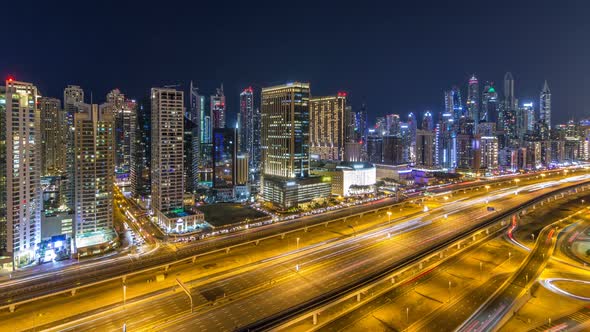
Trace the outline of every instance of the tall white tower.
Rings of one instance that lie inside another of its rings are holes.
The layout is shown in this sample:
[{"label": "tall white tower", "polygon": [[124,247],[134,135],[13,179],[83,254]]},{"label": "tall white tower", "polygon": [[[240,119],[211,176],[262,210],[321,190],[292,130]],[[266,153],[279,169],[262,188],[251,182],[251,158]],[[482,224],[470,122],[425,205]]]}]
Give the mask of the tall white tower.
[{"label": "tall white tower", "polygon": [[32,262],[41,236],[40,214],[42,205],[40,181],[41,171],[41,150],[40,113],[36,106],[38,97],[37,88],[31,83],[20,82],[9,79],[3,91],[0,90],[0,99],[4,99],[4,103],[0,103],[0,111],[2,118],[0,131],[6,135],[1,145],[5,148],[5,156],[2,176],[6,176],[5,188],[0,188],[2,199],[0,204],[6,211],[0,218],[0,250],[6,251],[12,258],[13,268]]}]

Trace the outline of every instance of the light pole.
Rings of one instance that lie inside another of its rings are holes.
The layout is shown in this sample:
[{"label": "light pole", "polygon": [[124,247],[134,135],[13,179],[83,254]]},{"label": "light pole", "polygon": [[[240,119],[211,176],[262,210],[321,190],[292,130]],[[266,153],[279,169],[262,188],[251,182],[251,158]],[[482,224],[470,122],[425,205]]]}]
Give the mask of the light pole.
[{"label": "light pole", "polygon": [[353,233],[353,237],[356,237],[356,231],[352,225],[348,225],[348,227],[352,229]]},{"label": "light pole", "polygon": [[535,240],[535,234],[533,233],[531,235],[533,243]]},{"label": "light pole", "polygon": [[508,258],[510,258],[508,260],[510,264],[511,261],[511,252],[509,252],[508,254]]},{"label": "light pole", "polygon": [[409,324],[409,307],[406,307],[406,316],[407,324]]},{"label": "light pole", "polygon": [[450,280],[449,281],[449,302],[450,304],[451,296],[451,286],[452,284]]},{"label": "light pole", "polygon": [[296,239],[297,246],[296,244],[297,248],[298,249],[299,249],[299,245],[300,239],[298,236]]},{"label": "light pole", "polygon": [[125,307],[126,301],[126,284],[124,281],[123,286],[123,304]]},{"label": "light pole", "polygon": [[388,223],[392,222],[391,221],[391,218],[392,212],[388,211],[387,213],[388,217]]}]

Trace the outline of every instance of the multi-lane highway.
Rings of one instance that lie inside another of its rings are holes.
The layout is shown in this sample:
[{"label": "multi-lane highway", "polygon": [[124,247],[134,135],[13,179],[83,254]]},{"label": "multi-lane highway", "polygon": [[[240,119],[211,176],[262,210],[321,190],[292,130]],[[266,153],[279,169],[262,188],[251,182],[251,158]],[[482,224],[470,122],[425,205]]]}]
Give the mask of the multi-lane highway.
[{"label": "multi-lane highway", "polygon": [[[497,239],[486,242],[483,258],[477,254],[480,249],[475,250],[475,256],[470,251],[468,257],[459,263],[456,259],[450,259],[434,269],[421,274],[419,279],[415,279],[392,286],[390,291],[369,300],[360,306],[342,305],[340,311],[346,314],[331,322],[333,312],[321,314],[319,331],[395,330],[418,331],[451,331],[461,324],[509,278],[528,252],[509,241]],[[564,224],[572,219],[577,221],[584,215],[579,213],[580,209],[585,208],[583,200],[590,201],[587,192],[581,192],[577,195],[565,196],[564,200],[538,206],[518,221],[518,225],[534,226],[539,228],[562,219]],[[519,226],[513,234],[519,239],[526,238],[530,241],[531,228]],[[310,320],[300,325],[292,331],[309,331],[312,327]],[[510,326],[506,331],[517,331],[513,328],[521,324],[526,327],[519,316],[519,322]],[[574,293],[583,294],[582,287],[577,286]],[[563,269],[557,268],[562,276]],[[536,308],[539,303],[530,305]],[[509,227],[510,232],[514,231],[513,227]],[[464,251],[460,256],[466,256]]]},{"label": "multi-lane highway", "polygon": [[125,312],[117,311],[104,317],[75,323],[70,326],[72,330],[114,330],[126,323],[128,328],[152,328],[160,330],[232,330],[312,299],[332,290],[343,288],[357,280],[375,273],[444,241],[455,234],[471,229],[487,216],[496,212],[486,210],[487,202],[505,208],[519,205],[545,192],[568,185],[564,183],[551,183],[544,186],[519,186],[495,191],[488,196],[465,200],[397,224],[384,226],[367,233],[293,256],[287,260],[234,275],[230,274],[224,278],[211,283],[196,282],[192,284],[196,313],[188,315],[188,298],[184,294],[166,295],[149,301],[127,306]]},{"label": "multi-lane highway", "polygon": [[[305,217],[284,222],[279,225],[268,225],[235,233],[209,238],[177,248],[176,246],[165,246],[157,245],[155,249],[142,253],[141,257],[136,256],[112,257],[111,259],[94,261],[84,264],[79,264],[48,273],[29,275],[0,283],[0,306],[4,306],[22,301],[52,294],[78,286],[82,286],[107,279],[125,275],[136,271],[158,266],[176,261],[180,259],[256,239],[284,233],[300,228],[304,225],[313,225],[322,223],[355,214],[383,208],[389,208],[394,203],[394,199],[382,199],[368,204],[330,212],[325,214]],[[533,182],[545,181],[538,175],[529,175],[527,180],[523,178],[523,184],[528,181]],[[514,185],[510,179],[501,183],[497,183],[498,187]],[[559,177],[564,173],[548,173],[554,176],[547,176],[548,180]],[[447,191],[453,190],[454,186],[438,188]],[[482,194],[481,190],[467,195]]]},{"label": "multi-lane highway", "polygon": [[543,270],[553,251],[556,229],[552,226],[548,226],[539,234],[539,238],[536,245],[520,268],[492,295],[491,300],[479,309],[476,314],[463,324],[460,331],[487,331],[490,327],[497,326],[502,318],[511,311],[516,300],[521,299]]}]

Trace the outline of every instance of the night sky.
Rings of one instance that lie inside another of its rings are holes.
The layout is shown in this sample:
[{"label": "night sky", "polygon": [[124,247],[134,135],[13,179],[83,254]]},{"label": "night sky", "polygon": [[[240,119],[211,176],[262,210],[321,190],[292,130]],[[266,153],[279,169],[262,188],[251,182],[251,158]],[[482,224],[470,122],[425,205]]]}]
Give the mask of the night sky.
[{"label": "night sky", "polygon": [[421,113],[427,109],[439,113],[443,107],[443,91],[454,85],[464,86],[473,72],[482,81],[495,81],[501,92],[503,74],[510,70],[516,79],[516,95],[523,101],[534,101],[536,109],[543,82],[547,78],[552,92],[554,122],[561,122],[590,115],[590,1],[440,1],[312,1],[240,1],[194,1],[190,2],[160,1],[153,5],[146,1],[133,3],[121,1],[97,1],[87,5],[85,1],[56,4],[52,1],[11,3],[15,8],[3,13],[3,40],[0,55],[0,76],[14,75],[18,80],[34,82],[45,96],[63,97],[63,89],[68,84],[81,85],[99,104],[110,89],[119,87],[128,97],[139,98],[147,95],[150,87],[181,83],[186,90],[191,79],[208,95],[223,81],[226,92],[231,124],[235,123],[239,91],[249,85],[258,87],[283,83],[292,80],[310,81],[313,95],[333,94],[340,90],[349,91],[351,104],[356,108],[366,100],[370,118],[390,113],[398,113],[404,117],[411,111]]}]

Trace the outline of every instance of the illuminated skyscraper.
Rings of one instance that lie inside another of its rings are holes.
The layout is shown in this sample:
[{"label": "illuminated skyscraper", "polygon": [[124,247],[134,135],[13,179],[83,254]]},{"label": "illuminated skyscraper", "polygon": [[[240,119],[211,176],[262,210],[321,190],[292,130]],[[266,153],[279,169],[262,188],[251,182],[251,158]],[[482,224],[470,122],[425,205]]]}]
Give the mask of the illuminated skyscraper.
[{"label": "illuminated skyscraper", "polygon": [[545,81],[543,88],[540,94],[540,102],[539,106],[540,114],[540,120],[546,124],[547,128],[551,129],[551,93],[547,81]]},{"label": "illuminated skyscraper", "polygon": [[254,103],[253,89],[248,86],[240,95],[240,111],[238,119],[239,123],[238,127],[239,137],[239,148],[240,152],[247,153],[249,161],[249,168],[253,173],[251,179],[256,178],[259,171],[260,165],[260,113],[258,108],[255,108]]},{"label": "illuminated skyscraper", "polygon": [[287,178],[300,178],[307,177],[309,173],[309,108],[310,88],[309,83],[294,82],[283,85],[275,86],[262,89],[262,122],[261,133],[263,153],[263,174]]},{"label": "illuminated skyscraper", "polygon": [[40,183],[41,169],[40,151],[41,147],[40,118],[40,113],[37,108],[38,89],[30,83],[20,82],[9,79],[0,91],[0,113],[1,121],[0,154],[2,161],[0,183],[0,256],[9,256],[8,265],[12,257],[12,268],[32,262],[35,256],[37,245],[41,239],[41,208],[42,204]]},{"label": "illuminated skyscraper", "polygon": [[231,191],[236,184],[236,175],[237,139],[236,128],[215,128],[213,131],[213,187],[217,189],[229,189]]},{"label": "illuminated skyscraper", "polygon": [[498,102],[498,95],[492,83],[489,83],[484,86],[482,97],[482,105],[480,113],[481,114],[479,122],[496,122],[498,118],[498,109],[499,111]]},{"label": "illuminated skyscraper", "polygon": [[262,155],[263,173],[263,196],[265,200],[285,209],[316,199],[329,196],[331,188],[330,182],[324,182],[321,177],[309,178],[309,149],[310,145],[309,128],[310,114],[309,107],[310,88],[308,83],[293,82],[282,85],[264,88],[262,89],[261,120]]},{"label": "illuminated skyscraper", "polygon": [[481,136],[480,140],[481,158],[481,167],[488,170],[493,170],[498,168],[498,155],[499,151],[498,142],[498,138],[494,136]]},{"label": "illuminated skyscraper", "polygon": [[505,110],[514,110],[517,108],[515,95],[514,94],[514,85],[515,87],[514,79],[511,73],[512,72],[507,72],[504,77],[504,100]]},{"label": "illuminated skyscraper", "polygon": [[74,211],[74,199],[75,183],[74,185],[75,173],[74,128],[74,115],[79,112],[81,103],[84,103],[84,91],[79,86],[73,85],[69,85],[64,91],[64,109],[66,120],[67,129],[66,130],[66,180],[66,189],[65,202],[68,208]]},{"label": "illuminated skyscraper", "polygon": [[113,229],[113,198],[115,170],[115,153],[114,116],[109,108],[99,109],[98,105],[83,105],[78,113],[74,114],[75,136],[75,224],[74,231],[76,238],[76,247],[82,246],[80,239],[89,233],[109,231]]},{"label": "illuminated skyscraper", "polygon": [[218,128],[226,128],[226,102],[223,87],[223,83],[220,88],[217,89],[215,95],[211,95],[210,99],[211,115],[211,129]]},{"label": "illuminated skyscraper", "polygon": [[346,92],[339,92],[336,96],[314,97],[310,99],[310,138],[311,142],[310,153],[319,155],[320,159],[325,160],[343,160],[344,154],[344,112],[346,105]]},{"label": "illuminated skyscraper", "polygon": [[469,80],[468,87],[468,95],[466,103],[468,117],[474,121],[474,126],[476,129],[480,119],[480,100],[479,83],[477,78],[473,75]]},{"label": "illuminated skyscraper", "polygon": [[65,170],[66,162],[66,149],[63,147],[66,142],[65,136],[67,132],[65,115],[61,108],[61,103],[59,99],[54,98],[40,97],[38,99],[39,109],[41,113],[41,126],[42,146],[41,150],[42,170],[42,175],[55,175]]},{"label": "illuminated skyscraper", "polygon": [[183,211],[183,195],[184,191],[183,176],[183,139],[184,111],[183,92],[170,88],[151,88],[151,136],[152,160],[151,164],[152,180],[151,186],[152,198],[152,207],[160,223],[169,228],[174,228],[178,211]]},{"label": "illuminated skyscraper", "polygon": [[400,118],[398,114],[387,114],[385,118],[386,125],[385,127],[386,135],[400,136],[400,126],[401,122]]},{"label": "illuminated skyscraper", "polygon": [[465,116],[462,102],[460,90],[456,87],[452,87],[452,89],[448,91],[445,91],[445,113],[452,114],[452,117],[456,122],[460,117]]},{"label": "illuminated skyscraper", "polygon": [[424,114],[421,127],[422,130],[433,131],[434,129],[434,121],[432,115],[430,111],[426,111]]},{"label": "illuminated skyscraper", "polygon": [[130,175],[134,146],[132,143],[135,135],[137,104],[134,100],[130,100],[126,99],[124,94],[118,89],[114,89],[107,94],[105,104],[101,105],[102,113],[111,113],[114,122],[115,142],[115,163],[116,183],[121,187],[123,191],[130,191]]},{"label": "illuminated skyscraper", "polygon": [[132,197],[137,198],[146,197],[151,194],[151,173],[150,169],[151,163],[151,124],[150,97],[140,99],[137,109],[137,121],[135,129],[133,155],[131,169],[131,185]]},{"label": "illuminated skyscraper", "polygon": [[435,162],[435,148],[434,141],[435,135],[432,130],[418,130],[416,138],[416,165],[421,166],[432,167]]}]

